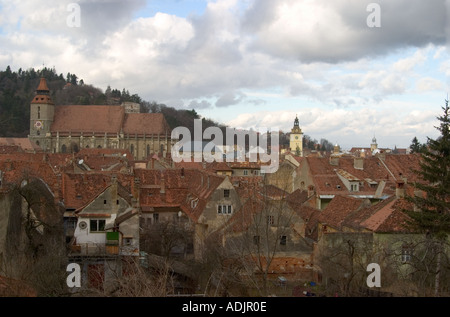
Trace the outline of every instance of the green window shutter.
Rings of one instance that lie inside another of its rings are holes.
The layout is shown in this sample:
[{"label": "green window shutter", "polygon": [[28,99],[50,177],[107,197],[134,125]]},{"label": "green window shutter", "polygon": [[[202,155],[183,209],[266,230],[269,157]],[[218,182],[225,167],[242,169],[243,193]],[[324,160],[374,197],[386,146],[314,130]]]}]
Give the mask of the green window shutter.
[{"label": "green window shutter", "polygon": [[107,232],[106,235],[106,239],[109,240],[119,240],[119,232]]}]

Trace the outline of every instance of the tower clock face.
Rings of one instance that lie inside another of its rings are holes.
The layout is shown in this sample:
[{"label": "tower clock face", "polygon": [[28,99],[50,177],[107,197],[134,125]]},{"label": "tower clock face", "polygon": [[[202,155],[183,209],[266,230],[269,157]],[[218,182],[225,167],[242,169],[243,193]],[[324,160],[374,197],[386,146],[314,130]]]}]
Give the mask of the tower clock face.
[{"label": "tower clock face", "polygon": [[34,125],[35,127],[35,128],[39,129],[39,130],[43,128],[43,122],[41,121],[36,121]]},{"label": "tower clock face", "polygon": [[297,136],[295,136],[295,138],[297,141],[299,137]]}]

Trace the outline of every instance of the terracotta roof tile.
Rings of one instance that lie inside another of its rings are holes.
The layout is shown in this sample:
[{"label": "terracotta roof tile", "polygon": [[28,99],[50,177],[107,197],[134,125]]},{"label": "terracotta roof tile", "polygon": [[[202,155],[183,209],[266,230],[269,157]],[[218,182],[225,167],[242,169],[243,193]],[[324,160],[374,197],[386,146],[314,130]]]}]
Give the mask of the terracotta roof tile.
[{"label": "terracotta roof tile", "polygon": [[337,195],[331,201],[324,209],[319,217],[319,221],[328,225],[338,230],[341,230],[342,223],[344,222],[345,218],[353,212],[363,207],[364,200],[345,196]]},{"label": "terracotta roof tile", "polygon": [[[15,146],[19,147],[22,150],[28,152],[40,151],[42,149],[41,148],[27,138],[0,138],[0,145]],[[4,151],[0,151],[0,154],[6,152]],[[14,151],[9,152],[14,154]]]},{"label": "terracotta roof tile", "polygon": [[407,222],[410,218],[401,210],[408,204],[404,199],[394,199],[380,209],[370,217],[361,223],[361,227],[362,226],[374,232],[381,233],[398,233],[413,232],[407,227]]},{"label": "terracotta roof tile", "polygon": [[45,78],[41,77],[43,78],[40,78],[40,81],[37,89],[35,90],[40,91],[45,91],[49,92],[49,89]]},{"label": "terracotta roof tile", "polygon": [[123,133],[133,135],[135,134],[142,135],[144,134],[149,136],[153,134],[156,135],[165,135],[167,134],[170,138],[170,128],[165,119],[163,114],[159,113],[127,113],[125,117],[123,125]]},{"label": "terracotta roof tile", "polygon": [[121,129],[124,115],[124,108],[121,106],[112,106],[108,105],[102,106],[89,106],[71,105],[69,106],[56,106],[55,108],[54,121],[51,127],[51,132],[82,132],[88,135],[94,132],[99,133],[119,133]]}]

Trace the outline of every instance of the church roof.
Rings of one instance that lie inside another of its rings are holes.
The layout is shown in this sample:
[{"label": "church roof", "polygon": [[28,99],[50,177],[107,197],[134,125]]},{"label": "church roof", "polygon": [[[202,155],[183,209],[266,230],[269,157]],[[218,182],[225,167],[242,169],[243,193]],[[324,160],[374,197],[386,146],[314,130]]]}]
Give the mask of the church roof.
[{"label": "church roof", "polygon": [[54,104],[53,101],[50,96],[49,93],[50,92],[46,82],[45,78],[41,78],[40,81],[39,85],[36,91],[36,96],[33,98],[32,103],[35,104]]},{"label": "church roof", "polygon": [[125,134],[136,135],[150,135],[155,134],[164,135],[167,133],[170,137],[170,128],[165,119],[163,114],[159,113],[125,113],[125,109],[121,106],[103,105],[72,105],[68,106],[59,106],[55,107],[54,121],[51,127],[51,132],[67,132],[78,133],[82,132],[87,134],[98,133],[120,133],[121,131]]},{"label": "church roof", "polygon": [[59,106],[55,107],[54,121],[51,127],[51,132],[76,132],[91,133],[95,132],[100,133],[119,133],[121,129],[124,115],[124,108],[120,106],[109,106],[111,105],[96,106],[69,105],[71,106]]},{"label": "church roof", "polygon": [[143,134],[147,135],[158,134],[163,135],[167,133],[170,137],[170,128],[167,123],[162,113],[126,113],[123,126],[123,133],[132,135],[137,134],[141,135]]},{"label": "church roof", "polygon": [[41,77],[43,78],[40,78],[40,82],[38,87],[37,90],[38,91],[45,91],[49,92],[49,89],[45,78]]}]

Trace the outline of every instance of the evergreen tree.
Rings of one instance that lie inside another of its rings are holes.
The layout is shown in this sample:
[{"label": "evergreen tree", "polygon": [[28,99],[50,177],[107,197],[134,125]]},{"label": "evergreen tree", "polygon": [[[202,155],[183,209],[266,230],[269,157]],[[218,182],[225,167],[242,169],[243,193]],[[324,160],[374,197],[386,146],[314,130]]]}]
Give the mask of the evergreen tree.
[{"label": "evergreen tree", "polygon": [[413,219],[415,226],[422,231],[430,234],[438,238],[446,238],[450,231],[450,129],[450,112],[448,104],[448,100],[446,100],[446,104],[443,108],[444,114],[437,119],[441,122],[439,127],[436,127],[442,134],[435,140],[428,138],[428,147],[425,148],[422,154],[422,160],[420,164],[420,170],[416,171],[421,178],[426,183],[415,183],[415,187],[426,194],[422,197],[417,196],[407,198],[420,209],[420,212],[408,212],[409,216]]},{"label": "evergreen tree", "polygon": [[411,153],[420,153],[425,150],[425,145],[420,143],[417,138],[418,137],[414,137],[410,146]]},{"label": "evergreen tree", "polygon": [[438,296],[439,290],[442,254],[444,251],[445,242],[450,233],[450,110],[448,104],[448,100],[445,100],[444,115],[439,116],[440,126],[436,127],[442,134],[435,140],[428,138],[428,147],[424,148],[420,165],[420,170],[416,171],[420,177],[425,182],[417,182],[414,184],[416,188],[422,191],[425,195],[415,196],[406,196],[407,200],[413,203],[417,208],[417,210],[405,210],[411,219],[410,224],[418,231],[424,233],[434,246],[433,250],[436,254],[435,289],[435,296]]}]

